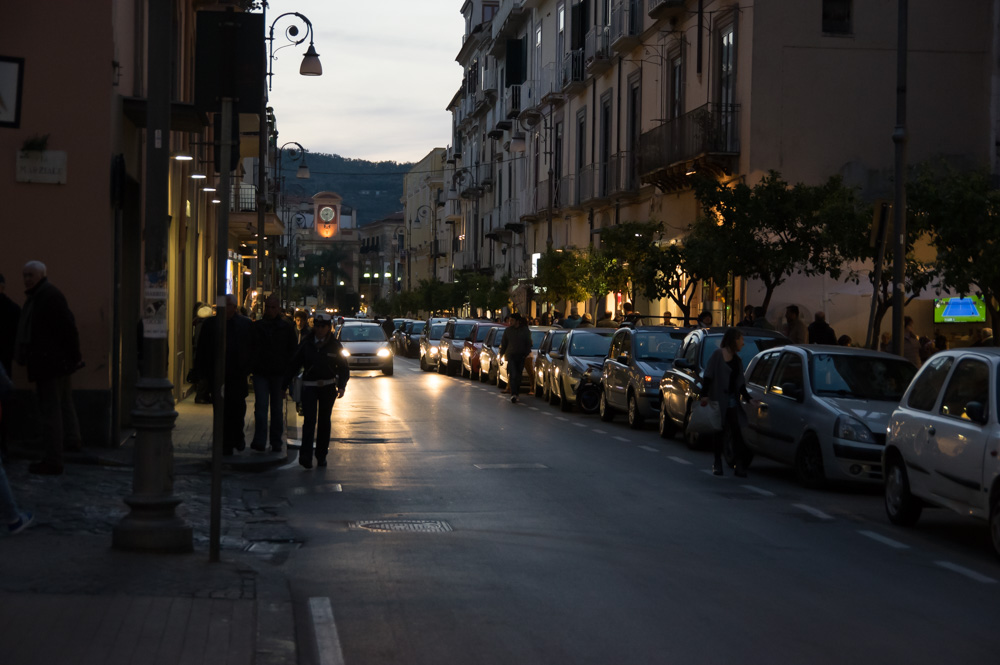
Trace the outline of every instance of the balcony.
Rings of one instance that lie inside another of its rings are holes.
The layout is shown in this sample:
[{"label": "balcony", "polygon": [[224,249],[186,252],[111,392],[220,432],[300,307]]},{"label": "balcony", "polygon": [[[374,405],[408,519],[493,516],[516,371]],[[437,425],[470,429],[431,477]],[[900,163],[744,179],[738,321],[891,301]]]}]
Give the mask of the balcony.
[{"label": "balcony", "polygon": [[625,198],[637,194],[639,189],[637,154],[630,151],[622,151],[613,155],[608,162],[608,167],[606,187],[606,193],[617,198]]},{"label": "balcony", "polygon": [[589,203],[603,201],[608,195],[606,177],[608,171],[607,164],[595,163],[582,167],[577,177],[578,189],[578,200],[581,205]]},{"label": "balcony", "polygon": [[517,118],[521,111],[528,108],[527,104],[531,97],[531,86],[529,82],[521,84],[512,85],[506,88],[504,94],[504,114],[506,118],[512,120]]},{"label": "balcony", "polygon": [[584,51],[586,74],[590,76],[597,76],[611,67],[610,38],[610,28],[606,26],[596,26],[589,31],[585,38],[585,46]]},{"label": "balcony", "polygon": [[647,7],[647,13],[649,17],[654,19],[671,18],[681,15],[685,12],[685,0],[648,0]]},{"label": "balcony", "polygon": [[563,59],[562,80],[562,93],[568,93],[575,92],[583,87],[585,79],[584,54],[584,49],[577,49],[566,54]]},{"label": "balcony", "polygon": [[538,182],[534,192],[534,211],[539,214],[546,212],[552,207],[549,197],[550,195],[548,178]]},{"label": "balcony", "polygon": [[563,100],[562,89],[562,74],[561,67],[555,63],[549,63],[543,67],[541,74],[541,78],[536,87],[535,93],[535,104],[552,103],[558,103]]},{"label": "balcony", "polygon": [[642,0],[621,0],[612,7],[611,26],[611,47],[620,52],[627,52],[639,44],[643,26]]},{"label": "balcony", "polygon": [[502,40],[515,35],[519,27],[530,15],[530,11],[525,11],[525,0],[501,0],[497,12],[492,21],[492,40]]},{"label": "balcony", "polygon": [[555,209],[577,208],[580,204],[578,193],[578,189],[574,186],[575,180],[573,175],[567,175],[557,179],[555,191]]},{"label": "balcony", "polygon": [[639,172],[643,183],[652,183],[664,191],[679,191],[687,188],[690,174],[695,171],[704,171],[717,176],[730,175],[737,170],[740,147],[739,133],[740,117],[740,105],[706,104],[643,134],[640,139]]}]

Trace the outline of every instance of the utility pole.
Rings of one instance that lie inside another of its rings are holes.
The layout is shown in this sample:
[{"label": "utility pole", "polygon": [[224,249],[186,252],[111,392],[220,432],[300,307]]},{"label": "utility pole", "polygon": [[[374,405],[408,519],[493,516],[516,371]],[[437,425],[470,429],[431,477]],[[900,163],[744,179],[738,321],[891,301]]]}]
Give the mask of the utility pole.
[{"label": "utility pole", "polygon": [[895,145],[895,186],[893,210],[894,227],[893,284],[892,304],[893,316],[892,322],[893,352],[897,355],[903,356],[904,339],[905,273],[906,245],[906,191],[905,187],[907,152],[906,117],[908,0],[898,0],[897,75],[896,89],[897,95],[896,124],[893,134],[893,141]]}]

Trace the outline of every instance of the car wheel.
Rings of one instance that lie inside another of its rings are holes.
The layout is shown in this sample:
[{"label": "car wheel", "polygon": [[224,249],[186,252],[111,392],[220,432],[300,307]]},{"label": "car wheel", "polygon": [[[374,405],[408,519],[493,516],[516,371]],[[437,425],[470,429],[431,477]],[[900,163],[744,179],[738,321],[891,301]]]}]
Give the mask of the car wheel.
[{"label": "car wheel", "polygon": [[589,384],[580,389],[577,394],[577,407],[581,413],[588,414],[596,413],[599,409],[599,404],[601,392],[600,387],[593,384]]},{"label": "car wheel", "polygon": [[428,363],[426,362],[426,358],[424,355],[420,355],[420,369],[424,371],[429,371],[430,369]]},{"label": "car wheel", "polygon": [[991,503],[990,518],[990,529],[992,542],[996,556],[1000,556],[1000,490],[994,490],[994,495]]},{"label": "car wheel", "polygon": [[455,362],[449,359],[445,365],[445,374],[448,376],[456,376],[458,368],[455,367]]},{"label": "car wheel", "polygon": [[[891,523],[901,526],[912,526],[917,522],[921,514],[923,506],[919,499],[913,496],[910,491],[907,473],[901,456],[895,452],[890,452],[887,456],[886,467],[884,471],[885,503],[886,513]],[[991,518],[991,528],[993,532],[994,546],[998,544],[998,538],[997,531],[1000,527],[997,521],[995,499],[993,514]]]},{"label": "car wheel", "polygon": [[383,368],[382,372],[384,376],[392,376],[394,372],[394,366],[390,365]]},{"label": "car wheel", "polygon": [[638,399],[634,392],[629,391],[627,399],[627,418],[629,426],[633,429],[642,429],[644,422],[644,420],[639,407]]},{"label": "car wheel", "polygon": [[599,405],[599,411],[600,419],[604,422],[611,422],[615,416],[613,408],[608,404],[605,391],[602,388]]},{"label": "car wheel", "polygon": [[484,373],[482,369],[482,366],[480,364],[480,369],[478,373],[478,378],[481,383],[486,383],[488,380],[488,372]]},{"label": "car wheel", "polygon": [[568,393],[564,382],[560,386],[560,410],[564,412],[571,412],[573,409],[573,404],[567,398]]},{"label": "car wheel", "polygon": [[666,399],[661,400],[661,405],[659,413],[658,431],[661,438],[668,439],[673,438],[676,432],[676,425],[674,424],[666,410]]},{"label": "car wheel", "polygon": [[547,381],[545,389],[546,397],[546,401],[551,405],[555,405],[560,402],[560,397],[555,388],[554,384]]},{"label": "car wheel", "polygon": [[487,383],[494,385],[498,385],[498,373],[495,367],[491,364],[490,370],[487,375]]},{"label": "car wheel", "polygon": [[822,486],[826,481],[823,465],[822,452],[818,438],[812,433],[807,433],[803,438],[796,452],[794,467],[797,479],[803,485],[810,488],[817,488]]}]

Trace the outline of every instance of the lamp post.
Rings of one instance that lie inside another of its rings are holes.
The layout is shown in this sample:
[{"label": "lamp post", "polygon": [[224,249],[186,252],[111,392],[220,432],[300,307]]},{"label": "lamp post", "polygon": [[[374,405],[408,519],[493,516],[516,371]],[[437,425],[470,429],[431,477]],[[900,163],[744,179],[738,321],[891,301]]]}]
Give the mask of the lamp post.
[{"label": "lamp post", "polygon": [[[293,141],[283,144],[278,150],[278,166],[276,180],[277,192],[281,200],[281,208],[287,209],[284,194],[284,177],[282,173],[282,157],[286,146],[293,145],[298,147],[289,150],[290,160],[300,162],[296,175],[296,179],[310,179],[310,173],[305,159],[306,150],[298,143]],[[288,239],[286,258],[286,291],[291,291],[287,279],[287,264],[289,259],[291,247],[291,223],[286,223]],[[261,247],[262,237],[258,235],[258,248]]]},{"label": "lamp post", "polygon": [[[548,184],[546,249],[551,251],[553,243],[553,224],[554,192],[554,141],[552,135],[552,124],[548,116],[536,111],[522,113],[517,122],[525,131],[531,132],[541,121],[546,138],[546,148],[544,152],[547,158],[547,174]],[[522,152],[527,148],[523,140],[519,147],[511,150]]]},{"label": "lamp post", "polygon": [[[268,140],[267,103],[273,74],[272,63],[278,57],[274,54],[285,47],[301,45],[308,38],[309,46],[301,63],[299,73],[305,76],[322,76],[322,66],[313,43],[313,27],[308,18],[297,12],[288,12],[278,16],[270,25],[268,34],[265,38],[268,43],[268,51],[264,69],[266,73],[267,87],[262,92],[258,131],[259,147],[257,201],[258,242],[256,267],[257,273],[256,281],[259,295],[263,293],[263,257],[262,244],[264,236],[266,196],[266,168]],[[285,17],[293,17],[294,23],[285,29],[284,36],[288,43],[275,49],[274,44],[276,24]],[[301,30],[298,24],[304,25],[305,33],[299,37]],[[264,3],[262,13],[266,13],[266,3]],[[258,298],[258,303],[262,302],[263,298]]]}]

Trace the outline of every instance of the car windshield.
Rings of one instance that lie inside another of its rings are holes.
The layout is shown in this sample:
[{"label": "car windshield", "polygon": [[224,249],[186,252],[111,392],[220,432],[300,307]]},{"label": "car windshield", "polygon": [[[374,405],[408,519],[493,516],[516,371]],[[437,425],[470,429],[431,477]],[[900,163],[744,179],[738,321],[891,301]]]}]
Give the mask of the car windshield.
[{"label": "car windshield", "polygon": [[659,361],[668,362],[674,359],[683,341],[683,337],[675,337],[665,332],[637,332],[633,340],[633,347],[636,360],[649,361]]},{"label": "car windshield", "polygon": [[601,357],[606,356],[612,340],[612,332],[605,333],[597,333],[575,334],[571,340],[569,354],[580,357]]},{"label": "car windshield", "polygon": [[537,350],[540,346],[542,342],[547,331],[540,330],[538,331],[531,331],[532,348]]},{"label": "car windshield", "polygon": [[454,330],[453,339],[458,340],[463,340],[467,338],[472,329],[475,324],[456,324]]},{"label": "car windshield", "polygon": [[[762,351],[784,345],[785,341],[783,338],[763,337],[757,337],[749,335],[744,335],[744,346],[738,355],[741,359],[743,368],[746,368],[754,357]],[[722,334],[706,336],[701,350],[701,366],[704,367],[712,353],[719,348],[722,338]]]},{"label": "car windshield", "polygon": [[478,329],[477,334],[476,342],[483,342],[488,335],[492,327],[490,326],[483,326]]},{"label": "car windshield", "polygon": [[386,337],[384,332],[380,326],[372,325],[345,325],[341,330],[339,339],[343,342],[364,341],[385,341]]},{"label": "car windshield", "polygon": [[430,328],[428,337],[432,340],[439,340],[441,337],[446,326],[443,322],[442,324],[432,324]]},{"label": "car windshield", "polygon": [[842,354],[817,354],[811,359],[810,378],[814,393],[818,395],[847,397],[894,402],[899,401],[917,370],[911,363],[905,360],[876,357],[865,355],[854,356]]},{"label": "car windshield", "polygon": [[411,331],[413,333],[421,333],[424,328],[427,322],[416,322],[412,324]]}]

